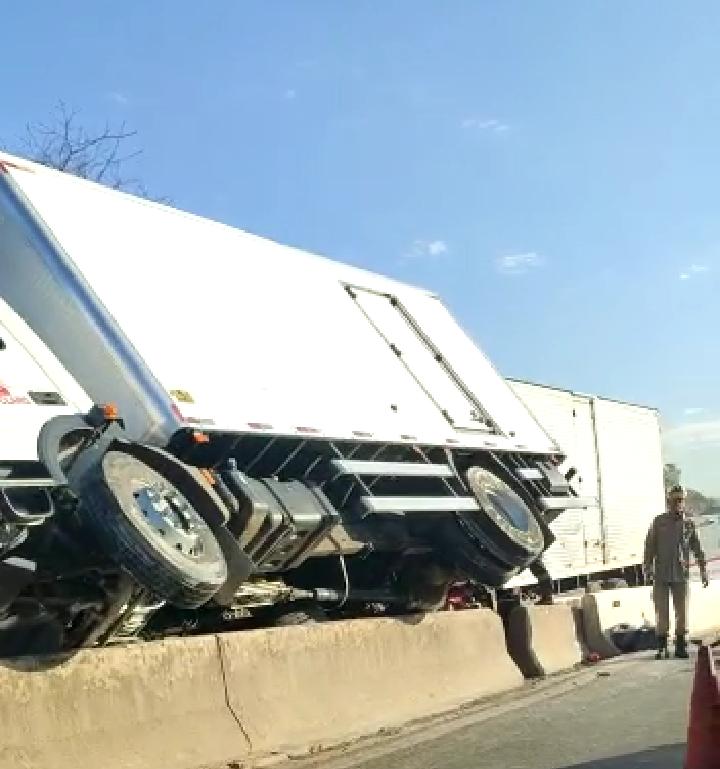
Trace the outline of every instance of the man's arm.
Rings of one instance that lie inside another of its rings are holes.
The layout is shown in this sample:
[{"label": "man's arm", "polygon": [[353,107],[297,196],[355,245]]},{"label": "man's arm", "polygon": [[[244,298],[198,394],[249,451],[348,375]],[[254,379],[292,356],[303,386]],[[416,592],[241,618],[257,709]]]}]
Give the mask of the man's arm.
[{"label": "man's arm", "polygon": [[646,537],[644,551],[643,567],[646,578],[650,580],[654,579],[654,562],[657,550],[656,545],[656,534],[655,521],[653,520]]},{"label": "man's arm", "polygon": [[709,585],[706,567],[706,558],[699,539],[695,525],[691,522],[692,527],[689,540],[689,545],[699,567],[703,586],[707,587],[708,583]]}]

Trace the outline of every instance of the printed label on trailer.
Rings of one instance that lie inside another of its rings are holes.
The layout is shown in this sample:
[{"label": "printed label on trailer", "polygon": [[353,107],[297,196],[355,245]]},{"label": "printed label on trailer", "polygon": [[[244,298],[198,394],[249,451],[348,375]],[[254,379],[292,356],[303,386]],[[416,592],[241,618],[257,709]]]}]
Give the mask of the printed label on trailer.
[{"label": "printed label on trailer", "polygon": [[191,404],[195,402],[194,399],[190,393],[184,390],[170,390],[170,394],[176,401],[184,403],[189,403]]},{"label": "printed label on trailer", "polygon": [[0,405],[11,405],[32,404],[31,400],[25,395],[13,395],[9,389],[0,381]]}]

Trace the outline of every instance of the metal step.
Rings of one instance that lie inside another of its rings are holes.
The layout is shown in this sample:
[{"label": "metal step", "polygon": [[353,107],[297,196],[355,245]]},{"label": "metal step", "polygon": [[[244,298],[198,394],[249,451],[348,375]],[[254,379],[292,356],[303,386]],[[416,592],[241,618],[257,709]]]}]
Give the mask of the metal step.
[{"label": "metal step", "polygon": [[598,499],[593,497],[558,496],[560,497],[542,497],[538,498],[538,503],[543,510],[549,511],[575,509],[594,507],[598,505]]},{"label": "metal step", "polygon": [[0,488],[51,488],[58,485],[57,481],[51,478],[34,478],[14,477],[0,478]]},{"label": "metal step", "polygon": [[418,462],[389,462],[365,460],[333,459],[330,464],[333,471],[339,475],[378,476],[417,477],[426,477],[447,478],[454,477],[454,473],[450,466],[443,464],[438,464]]},{"label": "metal step", "polygon": [[542,480],[544,477],[540,470],[536,467],[519,467],[515,469],[515,474],[520,478],[527,481]]},{"label": "metal step", "polygon": [[470,497],[456,497],[452,496],[440,497],[373,496],[363,496],[360,502],[367,513],[438,512],[473,511],[479,510],[479,506],[476,500]]}]

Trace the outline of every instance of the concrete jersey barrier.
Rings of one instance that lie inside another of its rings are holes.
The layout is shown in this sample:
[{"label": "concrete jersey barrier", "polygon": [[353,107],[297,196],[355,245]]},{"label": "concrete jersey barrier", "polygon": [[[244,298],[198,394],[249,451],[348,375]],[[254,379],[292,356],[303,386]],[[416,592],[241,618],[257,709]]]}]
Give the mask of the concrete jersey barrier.
[{"label": "concrete jersey barrier", "polygon": [[576,637],[580,646],[583,660],[587,658],[590,652],[586,642],[583,619],[582,604],[582,598],[585,591],[579,591],[568,594],[555,596],[554,605],[564,605],[570,607],[574,620]]},{"label": "concrete jersey barrier", "polygon": [[220,660],[215,637],[199,637],[180,641],[152,642],[129,647],[87,650],[52,668],[40,670],[37,661],[22,659],[23,670],[7,667],[15,662],[0,662],[0,769],[148,769],[155,766],[171,769],[188,769],[206,763],[218,763],[247,755],[250,746],[227,707]]},{"label": "concrete jersey barrier", "polygon": [[691,637],[698,637],[716,635],[720,629],[720,580],[712,580],[707,588],[703,588],[700,582],[691,582],[690,587],[689,610],[689,629]]},{"label": "concrete jersey barrier", "polygon": [[584,595],[581,603],[585,641],[590,651],[595,652],[603,658],[615,657],[621,653],[612,640],[612,631],[620,626],[641,627],[655,627],[655,614],[650,587],[636,587],[613,589]]},{"label": "concrete jersey barrier", "polygon": [[524,675],[531,678],[548,675],[571,668],[581,663],[583,658],[582,650],[577,635],[577,627],[572,605],[559,604],[550,606],[517,606],[510,613],[508,620],[507,637],[509,653]]},{"label": "concrete jersey barrier", "polygon": [[149,769],[153,767],[187,769],[238,762],[291,748],[304,752],[319,744],[328,745],[448,710],[458,705],[521,686],[523,678],[507,654],[500,617],[486,609],[398,619],[360,620],[146,643],[120,648],[85,650],[52,668],[31,659],[0,662],[0,769]]},{"label": "concrete jersey barrier", "polygon": [[[652,587],[625,588],[586,594],[582,599],[583,624],[587,646],[605,658],[620,654],[619,650],[612,641],[612,631],[619,626],[626,625],[633,627],[655,627],[655,613],[652,596]],[[689,617],[689,635],[694,638],[720,631],[720,580],[712,580],[707,588],[703,588],[700,582],[690,582]],[[674,615],[671,607],[671,634],[674,633]]]},{"label": "concrete jersey barrier", "polygon": [[300,746],[336,744],[355,737],[440,712],[483,697],[520,687],[523,678],[507,653],[501,619],[488,609],[434,614],[419,618],[360,620],[222,636],[220,642],[231,708],[247,732],[254,751],[280,751]]}]

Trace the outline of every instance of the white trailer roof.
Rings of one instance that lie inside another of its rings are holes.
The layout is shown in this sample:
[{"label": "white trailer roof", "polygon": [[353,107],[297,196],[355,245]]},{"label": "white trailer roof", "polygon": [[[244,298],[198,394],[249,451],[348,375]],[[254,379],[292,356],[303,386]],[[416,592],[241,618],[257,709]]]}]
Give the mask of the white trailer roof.
[{"label": "white trailer roof", "polygon": [[506,379],[515,391],[529,390],[542,390],[555,391],[559,393],[566,393],[579,398],[600,399],[607,402],[636,407],[647,411],[659,412],[658,408],[654,406],[646,404],[641,404],[621,399],[612,398],[602,395],[588,393],[558,386],[534,382],[527,380],[514,377],[507,377]]},{"label": "white trailer roof", "polygon": [[328,437],[461,445],[547,453],[558,449],[473,342],[463,333],[436,296],[397,281],[267,240],[224,225],[116,191],[0,153],[0,206],[5,212],[0,241],[1,294],[47,344],[93,399],[118,402],[135,437],[165,442],[184,423],[229,432],[314,433]]}]

